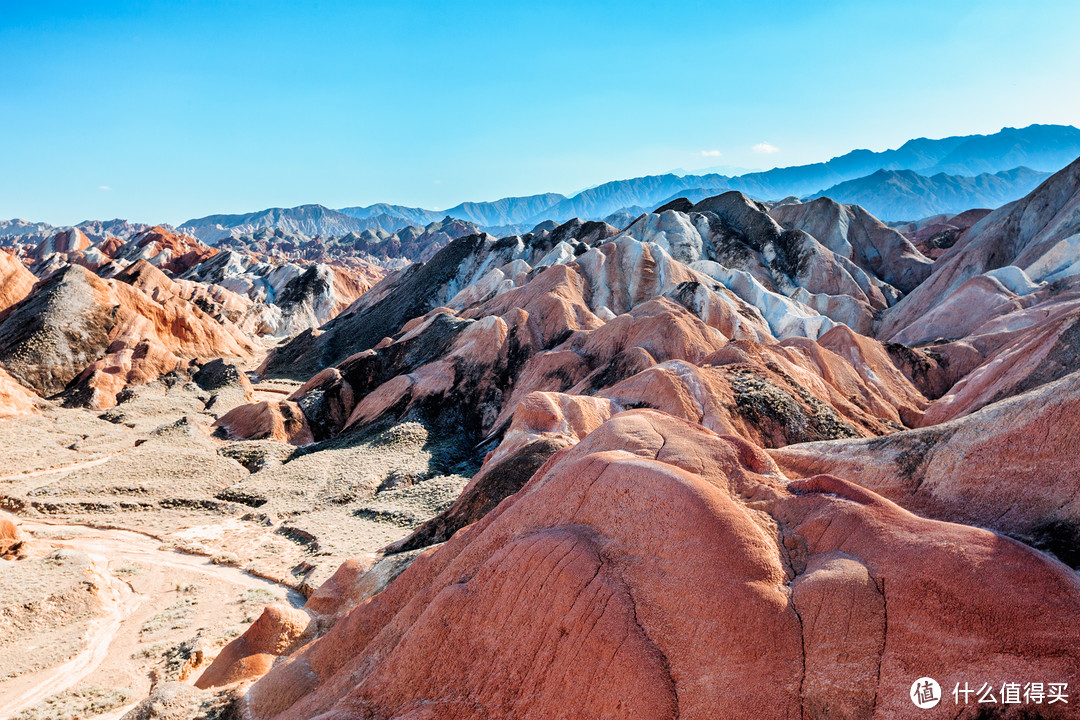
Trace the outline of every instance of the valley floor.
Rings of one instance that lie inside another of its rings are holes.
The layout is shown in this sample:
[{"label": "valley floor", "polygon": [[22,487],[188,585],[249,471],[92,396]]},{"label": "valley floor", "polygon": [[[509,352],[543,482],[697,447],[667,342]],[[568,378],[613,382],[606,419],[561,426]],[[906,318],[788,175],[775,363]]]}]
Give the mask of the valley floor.
[{"label": "valley floor", "polygon": [[[17,514],[23,541],[17,560],[0,560],[0,717],[27,720],[42,718],[119,718],[161,681],[193,681],[227,642],[240,634],[273,601],[297,606],[348,557],[366,557],[449,505],[465,483],[463,476],[431,476],[432,454],[424,429],[412,423],[394,427],[376,437],[302,457],[293,446],[267,441],[245,444],[244,453],[230,452],[236,444],[211,436],[215,414],[204,412],[197,387],[156,383],[138,389],[138,397],[105,413],[51,407],[37,415],[0,419],[0,507]],[[255,399],[280,399],[297,385],[278,381],[255,386]]]},{"label": "valley floor", "polygon": [[[51,618],[57,629],[39,628],[31,637],[8,637],[6,659],[0,666],[0,717],[34,718],[49,717],[48,709],[59,705],[74,706],[80,698],[88,705],[78,711],[97,709],[106,711],[92,717],[119,717],[149,691],[153,680],[186,679],[214,654],[215,650],[241,632],[268,601],[285,601],[300,607],[305,600],[298,592],[229,565],[215,564],[210,558],[164,549],[156,538],[128,530],[95,528],[77,524],[25,521],[20,526],[29,537],[28,562],[64,561],[85,565],[85,582],[75,586],[46,588],[51,601],[59,591],[65,595],[88,593],[94,595],[94,613],[84,622],[68,622],[74,618],[62,612]],[[21,670],[34,665],[47,641],[50,651],[68,657],[62,663],[27,672]]]}]

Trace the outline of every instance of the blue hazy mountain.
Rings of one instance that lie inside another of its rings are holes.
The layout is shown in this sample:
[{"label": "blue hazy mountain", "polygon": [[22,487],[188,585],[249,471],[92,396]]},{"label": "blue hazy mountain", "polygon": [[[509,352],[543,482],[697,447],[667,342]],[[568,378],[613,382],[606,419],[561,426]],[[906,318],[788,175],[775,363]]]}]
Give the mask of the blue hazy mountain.
[{"label": "blue hazy mountain", "polygon": [[557,193],[547,193],[521,197],[507,197],[495,201],[481,202],[464,202],[445,211],[428,210],[381,203],[364,207],[350,207],[339,209],[341,213],[363,219],[385,214],[400,217],[415,225],[424,225],[447,216],[472,222],[478,225],[488,227],[514,225],[527,222],[531,218],[562,201],[566,200],[565,196]]},{"label": "blue hazy mountain", "polygon": [[972,208],[995,208],[1027,195],[1050,175],[1046,172],[1038,172],[1025,167],[993,173],[983,173],[970,177],[940,173],[927,177],[910,170],[880,170],[868,176],[840,183],[811,197],[828,197],[841,203],[859,205],[883,221],[913,220],[943,213],[956,214]]},{"label": "blue hazy mountain", "polygon": [[178,230],[194,235],[205,242],[213,243],[222,238],[253,232],[261,228],[269,227],[310,236],[339,236],[349,233],[378,228],[392,232],[411,224],[406,219],[395,215],[381,214],[360,219],[314,203],[290,208],[273,208],[245,214],[218,214],[190,220],[179,226]]},{"label": "blue hazy mountain", "polygon": [[[377,228],[392,232],[406,226],[424,226],[448,216],[471,222],[493,232],[524,231],[545,220],[561,222],[577,217],[587,221],[628,214],[639,208],[655,207],[681,194],[706,195],[735,189],[762,201],[827,194],[842,202],[858,202],[886,219],[911,219],[941,212],[954,212],[974,206],[996,206],[1023,196],[1038,182],[1037,174],[1058,171],[1080,155],[1080,128],[1061,125],[1032,125],[1025,128],[1005,128],[994,134],[912,139],[895,149],[878,152],[861,149],[822,162],[730,176],[716,173],[650,175],[603,183],[570,196],[550,193],[480,202],[465,202],[443,211],[382,203],[331,210],[315,204],[288,209],[277,208],[240,215],[215,215],[188,221],[179,227],[209,242],[240,231],[250,232],[259,227],[275,227],[326,236]],[[879,176],[879,171],[903,174]]]}]

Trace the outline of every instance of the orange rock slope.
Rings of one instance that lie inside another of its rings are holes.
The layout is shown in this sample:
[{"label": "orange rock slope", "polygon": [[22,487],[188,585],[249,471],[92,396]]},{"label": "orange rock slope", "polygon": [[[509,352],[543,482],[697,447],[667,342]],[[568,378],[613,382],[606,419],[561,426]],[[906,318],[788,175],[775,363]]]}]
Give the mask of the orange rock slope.
[{"label": "orange rock slope", "polygon": [[[574,447],[555,454],[516,495],[438,548],[422,555],[383,591],[345,613],[325,634],[284,658],[246,692],[237,709],[244,718],[515,718],[904,717],[912,708],[907,693],[913,678],[930,675],[947,687],[975,676],[1050,677],[1074,684],[1080,680],[1080,580],[1068,567],[990,531],[918,517],[865,488],[827,475],[789,483],[765,453],[748,443],[654,411],[638,410],[617,414]],[[274,643],[257,638],[273,616],[226,649],[208,674],[226,681]],[[1069,709],[1048,708],[1045,717],[1066,717]],[[994,567],[996,582],[987,586],[984,573]],[[245,646],[254,648],[249,660],[237,660]]]},{"label": "orange rock slope", "polygon": [[34,412],[40,399],[36,394],[21,385],[5,371],[0,367],[0,418],[29,414]]},{"label": "orange rock slope", "polygon": [[950,422],[870,440],[845,440],[829,443],[809,443],[769,451],[790,476],[809,476],[821,473],[831,473],[857,480],[860,484],[920,514],[936,518],[986,527],[1024,539],[1034,546],[1046,549],[1075,566],[1080,566],[1080,475],[1075,468],[1075,453],[1080,452],[1080,434],[1076,419],[1080,410],[1080,372],[1074,372],[1065,378]]},{"label": "orange rock slope", "polygon": [[18,305],[10,309],[0,326],[0,364],[18,381],[48,397],[65,391],[69,401],[100,408],[113,406],[116,394],[128,384],[145,382],[183,366],[190,360],[208,360],[219,357],[250,358],[255,350],[251,340],[230,324],[217,321],[195,304],[161,286],[152,293],[119,280],[102,280],[80,266],[71,264],[42,283],[40,288]]},{"label": "orange rock slope", "polygon": [[22,534],[15,519],[4,512],[0,512],[0,560],[8,560],[17,558],[23,547],[24,539]]},{"label": "orange rock slope", "polygon": [[35,276],[26,269],[17,257],[0,249],[0,318],[4,316],[5,311],[25,298],[30,292],[37,280]]},{"label": "orange rock slope", "polygon": [[[511,260],[501,267],[486,259],[499,284],[491,287],[483,278],[449,298],[437,295],[429,302],[446,301],[376,338],[369,328],[390,313],[377,310],[416,297],[411,287],[374,291],[359,302],[372,304],[344,314],[320,332],[299,336],[263,365],[266,372],[306,365],[317,354],[355,352],[313,376],[290,399],[301,406],[317,441],[386,420],[413,417],[440,427],[463,427],[479,440],[502,436],[517,405],[533,391],[605,396],[625,407],[648,406],[700,422],[717,431],[736,432],[768,446],[834,437],[878,435],[918,421],[928,401],[906,376],[895,368],[882,346],[839,325],[816,341],[795,337],[778,344],[760,312],[720,284],[678,262],[657,246],[625,238],[581,252],[576,259],[510,277],[511,266],[530,267],[523,259]],[[447,247],[431,262],[437,264],[447,255],[465,267],[456,251],[497,254],[500,246],[484,247],[465,237]]]}]

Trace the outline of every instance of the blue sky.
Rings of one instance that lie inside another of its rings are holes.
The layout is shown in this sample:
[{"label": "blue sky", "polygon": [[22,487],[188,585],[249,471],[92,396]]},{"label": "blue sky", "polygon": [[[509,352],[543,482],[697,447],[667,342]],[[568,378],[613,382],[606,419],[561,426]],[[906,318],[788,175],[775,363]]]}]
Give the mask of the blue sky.
[{"label": "blue sky", "polygon": [[332,207],[387,202],[444,209],[459,202],[551,191],[570,193],[607,180],[716,165],[766,168],[822,160],[857,147],[885,150],[913,137],[976,133],[1035,123],[1080,124],[1080,2],[944,2],[584,2],[522,3],[306,2],[64,3],[0,1],[0,218],[18,217],[67,224],[94,217],[177,223],[195,216],[316,202]]}]

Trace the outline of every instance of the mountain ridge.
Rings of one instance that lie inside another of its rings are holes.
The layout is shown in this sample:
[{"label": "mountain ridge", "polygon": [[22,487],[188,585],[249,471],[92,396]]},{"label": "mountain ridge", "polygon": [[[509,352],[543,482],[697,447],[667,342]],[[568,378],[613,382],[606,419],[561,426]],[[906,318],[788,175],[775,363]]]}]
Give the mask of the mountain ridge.
[{"label": "mountain ridge", "polygon": [[[927,177],[943,172],[951,175],[974,176],[1026,167],[1039,172],[1053,172],[1064,167],[1080,155],[1080,128],[1069,125],[1034,124],[1023,128],[1004,128],[996,133],[951,136],[939,139],[913,138],[895,149],[876,151],[857,149],[823,162],[776,168],[732,177],[713,173],[648,175],[602,183],[563,199],[527,218],[516,218],[496,223],[486,223],[477,216],[461,217],[481,225],[534,225],[545,220],[563,222],[573,217],[600,219],[629,207],[654,205],[675,196],[682,190],[720,191],[738,190],[755,198],[777,200],[790,196],[807,197],[841,183],[870,175],[879,170],[911,170]],[[473,205],[496,205],[505,201],[524,198],[505,198],[487,203],[462,203],[442,213],[457,218],[463,207]],[[1023,191],[1010,199],[1022,197]]]},{"label": "mountain ridge", "polygon": [[1022,197],[1037,187],[1050,173],[1036,171],[1026,167],[1018,167],[1011,170],[968,176],[951,175],[941,172],[929,177],[910,170],[880,170],[868,176],[840,183],[813,195],[809,199],[827,197],[845,204],[859,205],[883,221],[913,220],[940,214],[956,214],[975,207],[997,207]]},{"label": "mountain ridge", "polygon": [[365,218],[356,218],[318,204],[307,204],[289,208],[275,207],[249,213],[233,214],[216,214],[190,220],[180,225],[177,229],[194,235],[205,242],[212,244],[225,237],[254,231],[264,227],[273,227],[309,235],[340,235],[376,228],[393,232],[409,224],[405,219],[383,214]]},{"label": "mountain ridge", "polygon": [[[953,198],[935,203],[924,197],[905,202],[905,192],[891,189],[888,198],[866,200],[869,210],[886,218],[908,220],[940,212],[956,212],[978,205],[994,205],[1020,198],[1035,184],[1016,175],[995,180],[980,178],[1024,168],[1040,173],[1057,171],[1080,155],[1080,128],[1069,125],[1033,125],[1023,128],[1005,128],[993,134],[910,139],[894,149],[877,152],[860,148],[819,163],[777,168],[733,177],[719,174],[685,175],[670,173],[603,182],[568,197],[558,193],[544,193],[479,202],[467,201],[443,211],[383,203],[334,209],[316,203],[287,208],[269,208],[248,213],[209,215],[184,222],[176,228],[212,244],[225,237],[245,235],[267,226],[311,236],[336,236],[376,229],[392,233],[409,226],[423,227],[448,217],[471,222],[492,234],[522,233],[549,219],[559,224],[576,217],[586,220],[599,220],[645,207],[655,207],[684,194],[704,195],[736,190],[759,200],[818,197],[845,183],[869,178],[879,171],[909,171],[929,180],[939,174],[978,180],[973,182],[949,181],[946,187],[934,188],[934,183],[908,178],[907,185],[920,185]],[[977,199],[962,208],[959,201],[966,193]],[[843,186],[844,192],[853,192],[856,186]],[[863,203],[845,195],[842,201]]]}]

